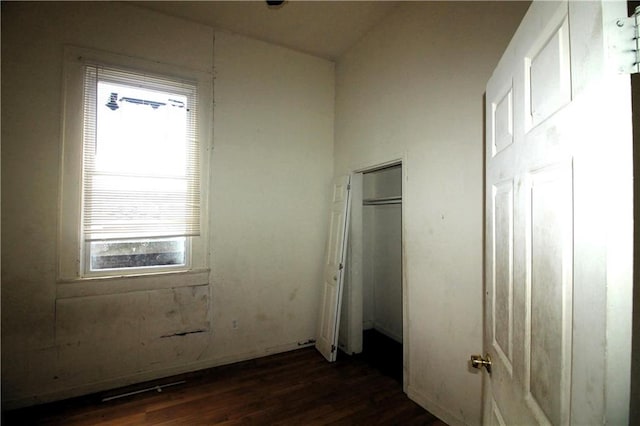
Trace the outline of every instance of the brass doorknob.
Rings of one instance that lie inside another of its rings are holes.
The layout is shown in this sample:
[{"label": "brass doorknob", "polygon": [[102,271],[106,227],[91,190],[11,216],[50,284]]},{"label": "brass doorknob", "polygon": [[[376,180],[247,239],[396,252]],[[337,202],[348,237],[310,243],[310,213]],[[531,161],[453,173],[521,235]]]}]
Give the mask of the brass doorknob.
[{"label": "brass doorknob", "polygon": [[470,357],[472,367],[479,369],[483,367],[484,366],[488,373],[491,374],[491,366],[492,364],[490,355],[487,353],[484,358],[480,355],[471,355],[471,359]]}]

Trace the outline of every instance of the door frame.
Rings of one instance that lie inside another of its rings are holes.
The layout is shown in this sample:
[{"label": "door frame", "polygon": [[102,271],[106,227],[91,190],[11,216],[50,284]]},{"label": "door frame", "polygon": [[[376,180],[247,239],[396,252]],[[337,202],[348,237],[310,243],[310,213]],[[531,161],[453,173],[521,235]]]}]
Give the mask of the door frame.
[{"label": "door frame", "polygon": [[346,345],[342,346],[339,339],[339,346],[346,352],[350,354],[362,352],[362,339],[363,323],[362,319],[363,307],[363,259],[364,255],[363,244],[363,223],[362,218],[363,202],[363,174],[399,165],[402,171],[402,201],[401,206],[402,272],[401,284],[402,298],[403,378],[403,392],[407,392],[409,381],[409,327],[407,266],[407,254],[405,246],[406,236],[406,204],[407,160],[406,155],[399,155],[381,161],[373,162],[353,168],[350,172],[351,178],[351,188],[350,235],[347,250],[347,264],[343,294],[343,307],[341,315],[343,315],[346,334]]}]

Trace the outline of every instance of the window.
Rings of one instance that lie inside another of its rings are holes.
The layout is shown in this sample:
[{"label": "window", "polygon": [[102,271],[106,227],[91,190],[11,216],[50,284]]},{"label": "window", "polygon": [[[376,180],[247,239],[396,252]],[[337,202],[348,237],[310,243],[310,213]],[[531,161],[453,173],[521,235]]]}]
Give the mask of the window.
[{"label": "window", "polygon": [[85,68],[83,153],[83,206],[82,231],[86,243],[85,274],[103,270],[184,266],[188,264],[187,237],[199,234],[199,152],[195,135],[197,108],[196,86],[192,83],[114,69],[88,64]]},{"label": "window", "polygon": [[[145,61],[71,48],[67,53],[65,108],[61,226],[61,278],[68,279],[129,275],[144,273],[185,271],[206,266],[206,225],[202,220],[206,197],[201,185],[207,163],[206,158],[208,134],[201,122],[209,116],[200,112],[199,101],[210,95],[210,75],[182,70]],[[66,247],[74,250],[75,259],[67,252]],[[144,65],[143,72],[135,65]],[[120,60],[125,64],[114,66]]]}]

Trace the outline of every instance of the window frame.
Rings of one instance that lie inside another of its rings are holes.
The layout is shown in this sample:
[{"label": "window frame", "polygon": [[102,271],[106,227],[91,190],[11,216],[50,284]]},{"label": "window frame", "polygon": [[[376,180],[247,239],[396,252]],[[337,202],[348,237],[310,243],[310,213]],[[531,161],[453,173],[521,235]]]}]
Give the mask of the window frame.
[{"label": "window frame", "polygon": [[[212,72],[198,70],[107,52],[73,46],[65,46],[63,75],[62,138],[62,149],[60,167],[59,232],[58,245],[58,282],[65,283],[110,278],[134,277],[144,275],[157,275],[207,272],[209,267],[208,250],[208,191],[210,179],[209,172],[212,130],[213,82]],[[101,271],[91,271],[88,263],[88,242],[84,241],[82,226],[82,206],[84,94],[85,65],[94,64],[135,73],[147,73],[177,80],[190,80],[196,84],[198,103],[196,133],[199,142],[200,156],[200,236],[187,237],[185,245],[186,265],[113,269]]]},{"label": "window frame", "polygon": [[[130,276],[152,273],[158,273],[188,271],[191,269],[192,237],[185,237],[185,263],[181,265],[168,265],[146,266],[140,266],[121,268],[107,268],[100,270],[92,270],[90,266],[91,258],[91,254],[90,245],[92,241],[82,241],[81,256],[83,260],[81,264],[81,277],[85,278],[100,277],[121,276],[125,275]],[[168,239],[165,237],[158,237],[158,239]],[[136,239],[131,241],[140,241]]]}]

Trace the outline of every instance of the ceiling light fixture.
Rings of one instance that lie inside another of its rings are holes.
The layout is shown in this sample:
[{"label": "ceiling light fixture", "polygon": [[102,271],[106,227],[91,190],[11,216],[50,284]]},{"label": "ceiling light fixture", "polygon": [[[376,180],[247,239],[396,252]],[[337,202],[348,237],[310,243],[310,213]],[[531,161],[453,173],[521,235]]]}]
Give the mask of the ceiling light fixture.
[{"label": "ceiling light fixture", "polygon": [[269,8],[272,9],[280,8],[286,2],[283,0],[265,0]]}]

